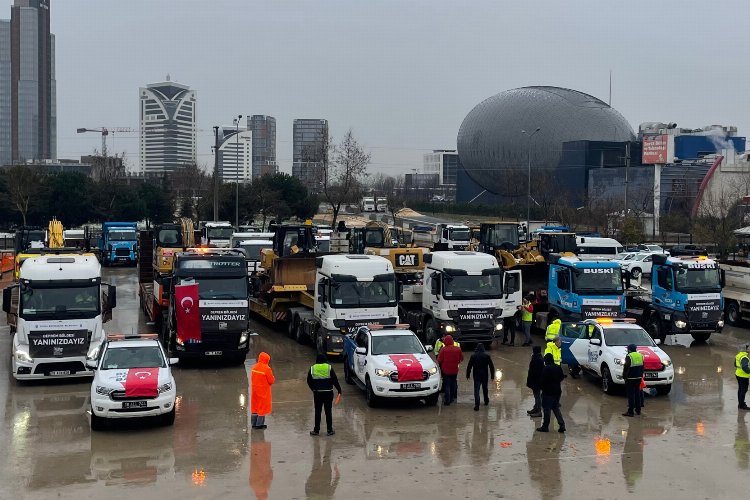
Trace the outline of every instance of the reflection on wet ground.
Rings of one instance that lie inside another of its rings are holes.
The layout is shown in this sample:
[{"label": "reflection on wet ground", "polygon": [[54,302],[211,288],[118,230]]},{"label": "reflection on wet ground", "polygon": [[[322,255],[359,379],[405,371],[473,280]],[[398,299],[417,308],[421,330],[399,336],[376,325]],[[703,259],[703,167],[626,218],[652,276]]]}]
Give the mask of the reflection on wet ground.
[{"label": "reflection on wet ground", "polygon": [[[247,371],[252,359],[243,367],[211,366],[175,368],[179,395],[175,427],[126,423],[108,432],[90,433],[87,410],[90,406],[87,382],[17,385],[9,375],[0,378],[0,397],[5,402],[0,431],[0,498],[213,498],[380,498],[408,494],[418,498],[544,498],[709,497],[736,495],[746,490],[737,475],[750,467],[750,416],[737,413],[733,360],[737,343],[750,336],[746,330],[730,329],[707,344],[695,344],[691,338],[669,338],[664,347],[676,365],[677,381],[668,397],[648,397],[642,418],[629,419],[620,416],[626,405],[624,395],[602,395],[597,382],[587,377],[565,380],[562,407],[569,432],[535,433],[539,421],[525,416],[533,401],[525,383],[530,349],[499,346],[490,351],[499,372],[490,389],[491,404],[474,413],[470,385],[464,378],[459,379],[459,405],[427,408],[420,404],[392,404],[376,409],[367,408],[362,394],[352,386],[345,386],[341,405],[334,407],[336,436],[311,438],[312,400],[304,380],[313,352],[259,323],[260,336],[252,338],[252,358],[262,349],[270,354],[277,381],[273,388],[274,408],[265,431],[249,431]],[[138,316],[133,269],[110,270],[118,284],[118,308],[110,331],[148,328]],[[6,327],[1,327],[0,362],[7,375],[10,343]]]}]

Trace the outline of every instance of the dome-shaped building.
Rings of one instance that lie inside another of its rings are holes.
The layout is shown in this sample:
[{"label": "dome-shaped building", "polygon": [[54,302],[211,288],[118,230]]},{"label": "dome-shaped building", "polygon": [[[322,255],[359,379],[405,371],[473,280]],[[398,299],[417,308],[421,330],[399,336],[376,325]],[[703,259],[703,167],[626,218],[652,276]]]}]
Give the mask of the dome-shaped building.
[{"label": "dome-shaped building", "polygon": [[559,165],[563,150],[563,144],[572,141],[603,141],[622,142],[635,140],[635,135],[630,125],[621,114],[604,102],[590,95],[574,90],[548,86],[531,86],[504,91],[485,100],[474,107],[461,124],[457,139],[459,157],[468,176],[484,189],[502,196],[517,192],[518,184],[522,182],[525,186],[529,157],[533,169],[555,169]]}]

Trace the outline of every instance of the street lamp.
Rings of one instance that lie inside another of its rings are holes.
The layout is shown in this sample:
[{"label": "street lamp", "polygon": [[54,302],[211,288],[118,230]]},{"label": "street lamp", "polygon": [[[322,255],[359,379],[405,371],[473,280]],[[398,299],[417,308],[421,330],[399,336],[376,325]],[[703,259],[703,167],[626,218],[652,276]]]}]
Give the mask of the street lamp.
[{"label": "street lamp", "polygon": [[236,200],[235,223],[235,227],[238,228],[239,226],[239,169],[239,123],[243,116],[244,115],[239,115],[234,121],[236,132]]},{"label": "street lamp", "polygon": [[527,136],[527,173],[528,177],[527,188],[527,215],[526,238],[528,242],[530,232],[530,213],[531,191],[531,159],[530,155],[531,151],[531,138],[542,129],[538,126],[533,132],[529,133],[525,130],[521,130],[521,133]]}]

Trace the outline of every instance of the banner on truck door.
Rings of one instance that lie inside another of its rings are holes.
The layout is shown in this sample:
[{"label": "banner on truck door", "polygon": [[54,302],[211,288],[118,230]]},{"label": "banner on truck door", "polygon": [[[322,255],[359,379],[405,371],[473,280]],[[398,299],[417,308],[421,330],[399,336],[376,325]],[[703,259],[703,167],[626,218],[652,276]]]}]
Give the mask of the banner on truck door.
[{"label": "banner on truck door", "polygon": [[246,330],[248,321],[248,300],[200,300],[200,323],[206,331],[228,331],[233,332]]},{"label": "banner on truck door", "polygon": [[191,284],[189,285],[179,285],[175,286],[175,295],[176,329],[177,339],[183,343],[197,343],[202,342],[201,329],[201,321],[199,307],[198,284]]},{"label": "banner on truck door", "polygon": [[32,331],[28,333],[29,343],[29,353],[32,358],[38,357],[43,358],[84,356],[87,354],[89,345],[89,335],[87,330],[59,331],[47,331]]}]

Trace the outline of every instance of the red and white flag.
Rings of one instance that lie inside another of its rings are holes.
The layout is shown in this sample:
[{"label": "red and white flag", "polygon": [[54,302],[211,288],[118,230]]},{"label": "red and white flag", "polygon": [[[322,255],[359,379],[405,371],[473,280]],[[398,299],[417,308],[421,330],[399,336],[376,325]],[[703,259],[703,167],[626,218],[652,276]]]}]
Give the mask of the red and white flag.
[{"label": "red and white flag", "polygon": [[394,354],[389,356],[392,362],[397,366],[398,382],[419,381],[423,381],[423,367],[417,358],[412,354]]},{"label": "red and white flag", "polygon": [[192,284],[188,285],[179,285],[175,286],[175,299],[177,339],[183,343],[198,343],[202,341],[199,305],[198,284]]},{"label": "red and white flag", "polygon": [[124,382],[125,396],[134,398],[143,397],[156,397],[158,394],[158,383],[159,367],[152,368],[133,368],[128,370],[127,376]]}]

